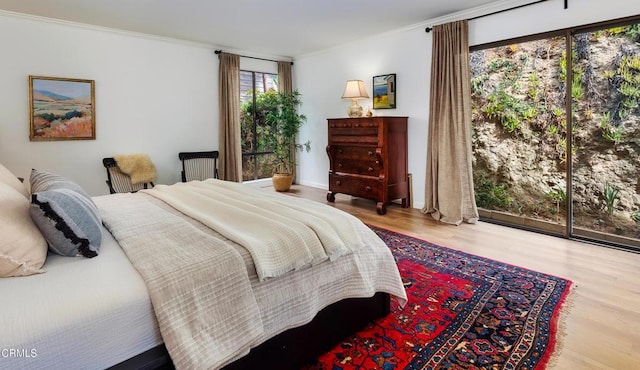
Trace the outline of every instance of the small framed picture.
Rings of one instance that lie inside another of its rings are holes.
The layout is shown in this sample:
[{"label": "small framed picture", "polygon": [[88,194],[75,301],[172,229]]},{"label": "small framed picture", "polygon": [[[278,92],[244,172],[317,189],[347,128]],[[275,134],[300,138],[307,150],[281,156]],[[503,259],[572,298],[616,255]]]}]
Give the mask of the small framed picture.
[{"label": "small framed picture", "polygon": [[396,109],[396,74],[386,74],[373,77],[373,109]]},{"label": "small framed picture", "polygon": [[78,79],[35,76],[29,76],[30,141],[78,140],[95,140],[95,110],[94,81]]}]

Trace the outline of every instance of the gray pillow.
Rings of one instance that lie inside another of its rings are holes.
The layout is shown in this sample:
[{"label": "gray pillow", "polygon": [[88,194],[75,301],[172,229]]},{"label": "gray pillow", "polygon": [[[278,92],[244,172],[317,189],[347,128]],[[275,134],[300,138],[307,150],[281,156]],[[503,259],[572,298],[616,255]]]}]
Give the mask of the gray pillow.
[{"label": "gray pillow", "polygon": [[95,257],[98,253],[100,247],[102,235],[101,222],[99,211],[91,199],[80,186],[63,177],[36,170],[32,170],[30,181],[32,194],[31,199],[30,213],[31,217],[48,243],[50,251],[65,256],[74,256]]},{"label": "gray pillow", "polygon": [[30,189],[32,194],[43,191],[57,189],[70,189],[90,199],[89,195],[78,185],[72,181],[62,176],[32,169],[30,176]]}]

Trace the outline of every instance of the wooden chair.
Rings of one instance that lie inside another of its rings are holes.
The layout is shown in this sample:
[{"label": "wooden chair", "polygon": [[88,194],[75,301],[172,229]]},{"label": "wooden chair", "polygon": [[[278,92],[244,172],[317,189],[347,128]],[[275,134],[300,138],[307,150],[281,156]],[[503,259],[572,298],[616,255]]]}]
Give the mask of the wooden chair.
[{"label": "wooden chair", "polygon": [[219,178],[217,163],[219,152],[217,151],[203,151],[201,152],[180,152],[178,156],[182,163],[182,169],[181,176],[182,182],[185,182],[195,180],[204,180],[208,178]]},{"label": "wooden chair", "polygon": [[103,158],[103,164],[107,172],[107,178],[106,182],[109,188],[110,194],[119,193],[136,192],[142,189],[146,189],[154,186],[153,182],[138,184],[133,184],[129,176],[121,171],[118,167],[116,161],[112,156],[107,158]]}]

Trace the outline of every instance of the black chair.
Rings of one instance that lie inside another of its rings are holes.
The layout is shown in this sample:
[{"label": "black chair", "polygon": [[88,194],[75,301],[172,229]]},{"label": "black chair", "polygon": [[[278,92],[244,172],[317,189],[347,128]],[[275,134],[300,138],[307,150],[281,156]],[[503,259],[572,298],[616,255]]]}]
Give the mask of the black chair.
[{"label": "black chair", "polygon": [[153,182],[137,184],[133,184],[130,177],[119,169],[115,160],[112,156],[107,158],[103,158],[103,164],[107,171],[107,178],[106,182],[109,188],[110,194],[119,193],[136,192],[142,189],[147,189],[154,186]]},{"label": "black chair", "polygon": [[201,152],[180,152],[178,156],[182,163],[182,169],[181,176],[182,182],[185,182],[195,180],[204,180],[208,178],[219,178],[217,163],[219,155],[219,151],[203,151]]}]

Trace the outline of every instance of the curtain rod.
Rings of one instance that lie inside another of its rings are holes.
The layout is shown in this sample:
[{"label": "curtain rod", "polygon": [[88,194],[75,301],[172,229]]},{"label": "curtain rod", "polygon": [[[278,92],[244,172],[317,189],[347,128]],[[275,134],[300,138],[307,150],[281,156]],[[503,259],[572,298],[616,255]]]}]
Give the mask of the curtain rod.
[{"label": "curtain rod", "polygon": [[[544,2],[549,0],[538,0],[530,3],[524,4],[523,4],[509,8],[492,12],[487,14],[477,16],[467,19],[469,20],[473,20],[501,13],[508,11],[517,9]],[[564,9],[568,9],[568,0],[564,0]],[[427,33],[432,31],[434,27],[427,27],[425,30]]]},{"label": "curtain rod", "polygon": [[[280,62],[277,60],[269,59],[265,58],[255,57],[251,56],[239,55],[240,57],[253,59],[266,61],[275,62]],[[222,50],[215,50],[215,54],[218,55],[222,53]],[[290,62],[292,66],[294,63],[294,62]]]}]

